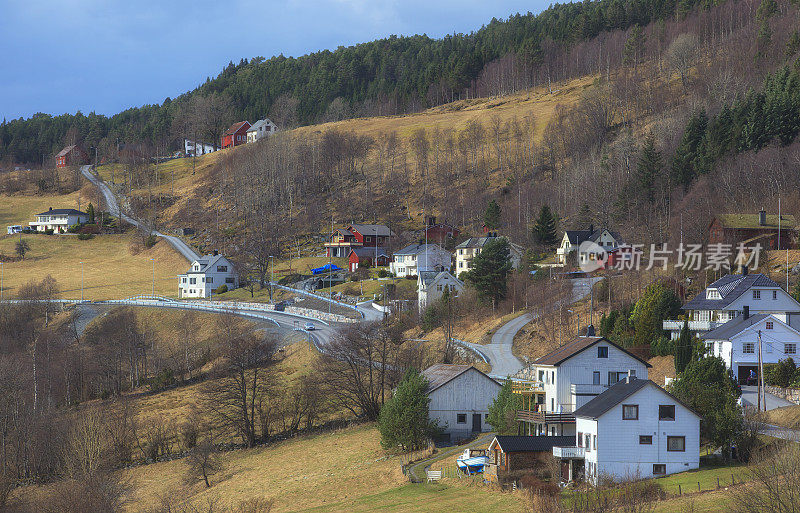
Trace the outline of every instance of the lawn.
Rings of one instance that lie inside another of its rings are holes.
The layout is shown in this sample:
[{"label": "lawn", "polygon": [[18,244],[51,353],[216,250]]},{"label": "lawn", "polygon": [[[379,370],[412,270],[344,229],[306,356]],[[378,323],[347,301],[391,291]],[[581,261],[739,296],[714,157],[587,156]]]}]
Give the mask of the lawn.
[{"label": "lawn", "polygon": [[655,480],[668,495],[677,495],[679,485],[682,493],[693,493],[698,492],[698,482],[700,491],[717,490],[717,478],[721,487],[732,485],[732,479],[735,479],[737,484],[741,482],[746,474],[746,467],[738,463],[734,463],[729,465],[711,466],[703,466],[699,469],[686,471],[661,478]]},{"label": "lawn", "polygon": [[[100,235],[89,240],[82,241],[72,234],[54,235],[34,234],[21,237],[31,246],[24,260],[6,261],[3,266],[3,291],[5,297],[14,296],[21,285],[33,280],[39,281],[51,274],[57,281],[61,291],[60,298],[77,299],[81,297],[82,266],[84,298],[88,300],[120,299],[142,294],[151,294],[154,282],[156,295],[177,296],[177,274],[187,271],[188,265],[185,259],[163,240],[151,248],[138,251],[132,248],[136,235],[129,233]],[[0,254],[15,256],[15,245],[21,236],[11,236],[0,236]]]},{"label": "lawn", "polygon": [[55,194],[41,195],[24,194],[6,195],[0,195],[0,226],[2,230],[1,234],[6,234],[6,225],[17,225],[28,226],[28,222],[35,221],[34,215],[46,211],[51,207],[55,209],[60,208],[71,208],[85,210],[88,205],[89,201],[93,201],[96,207],[98,201],[86,199],[92,196],[91,192],[88,187],[84,190],[62,195]]}]

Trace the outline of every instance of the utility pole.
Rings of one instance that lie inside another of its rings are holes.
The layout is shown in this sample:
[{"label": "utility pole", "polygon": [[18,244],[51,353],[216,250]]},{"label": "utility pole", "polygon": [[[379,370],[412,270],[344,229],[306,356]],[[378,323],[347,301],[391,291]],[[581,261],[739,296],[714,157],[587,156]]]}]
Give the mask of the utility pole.
[{"label": "utility pole", "polygon": [[[761,411],[762,402],[763,380],[763,372],[762,349],[762,343],[761,330],[758,330],[758,378],[757,382],[758,396],[758,403],[757,410]],[[764,411],[766,411],[766,399],[764,395]]]},{"label": "utility pole", "polygon": [[84,262],[82,261],[80,262],[81,268],[81,302],[85,301],[84,300]]},{"label": "utility pole", "polygon": [[4,267],[4,262],[0,262],[0,301],[2,301],[3,297],[3,287]]},{"label": "utility pole", "polygon": [[155,287],[155,259],[151,257],[152,265],[152,290],[151,294],[154,298],[155,296],[155,291],[154,293]]}]

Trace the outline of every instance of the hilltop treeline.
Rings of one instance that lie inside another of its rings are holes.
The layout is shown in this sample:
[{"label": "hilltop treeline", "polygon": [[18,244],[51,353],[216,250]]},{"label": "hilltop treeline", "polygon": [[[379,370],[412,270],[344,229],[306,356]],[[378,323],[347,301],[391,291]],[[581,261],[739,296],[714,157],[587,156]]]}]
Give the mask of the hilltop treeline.
[{"label": "hilltop treeline", "polygon": [[[33,163],[45,161],[66,144],[81,142],[86,146],[97,147],[108,156],[122,143],[143,142],[158,148],[188,133],[176,120],[198,110],[192,104],[192,98],[217,96],[218,125],[190,131],[192,135],[210,139],[217,136],[221,127],[239,118],[253,120],[269,114],[283,126],[338,119],[361,114],[395,114],[432,106],[468,96],[494,94],[510,87],[524,87],[565,77],[570,67],[597,68],[615,63],[617,53],[608,49],[619,41],[608,40],[598,51],[575,50],[579,44],[606,34],[665,20],[682,19],[695,8],[703,9],[712,5],[704,0],[601,0],[554,5],[537,15],[520,13],[505,20],[494,20],[476,32],[433,39],[426,36],[392,37],[330,51],[326,50],[296,58],[278,57],[242,59],[239,64],[229,63],[218,76],[174,100],[168,98],[161,104],[132,108],[110,117],[80,113],[59,115],[37,114],[28,119],[5,121],[0,126],[0,160]],[[513,79],[504,76],[498,85],[497,75],[505,75],[510,66],[515,69]]]}]

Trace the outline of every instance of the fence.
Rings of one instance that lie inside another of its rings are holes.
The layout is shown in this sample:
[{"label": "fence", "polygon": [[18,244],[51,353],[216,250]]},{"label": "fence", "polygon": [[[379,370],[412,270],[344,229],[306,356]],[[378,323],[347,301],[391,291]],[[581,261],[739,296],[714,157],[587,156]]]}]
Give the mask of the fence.
[{"label": "fence", "polygon": [[430,457],[435,451],[435,446],[433,442],[429,440],[428,446],[424,449],[413,451],[409,453],[405,453],[401,455],[401,462],[404,467],[414,462]]},{"label": "fence", "polygon": [[278,288],[283,290],[311,297],[336,305],[356,311],[363,319],[364,313],[355,306],[347,303],[337,301],[330,298],[301,289],[289,287],[272,282],[273,285]]}]

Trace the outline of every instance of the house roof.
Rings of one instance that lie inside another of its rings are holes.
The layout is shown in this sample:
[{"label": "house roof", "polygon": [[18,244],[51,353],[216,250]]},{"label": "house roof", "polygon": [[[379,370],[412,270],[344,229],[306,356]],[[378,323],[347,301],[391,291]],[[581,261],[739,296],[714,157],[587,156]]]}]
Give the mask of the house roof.
[{"label": "house roof", "polygon": [[256,131],[261,127],[273,124],[268,118],[266,118],[257,121],[251,125],[251,127],[246,131],[248,132],[252,131]]},{"label": "house roof", "polygon": [[224,135],[222,136],[235,134],[237,132],[245,125],[249,125],[249,121],[241,121],[243,122],[239,122],[235,123],[230,127],[221,135]]},{"label": "house roof", "polygon": [[495,237],[486,236],[482,237],[472,237],[467,239],[456,246],[456,249],[473,248],[482,248],[486,244],[491,241],[500,238],[505,238],[509,243],[510,248],[519,252],[522,252],[523,248],[519,245],[512,242],[505,236]]},{"label": "house roof", "polygon": [[605,391],[592,399],[574,412],[575,417],[594,419],[598,418],[635,393],[649,385],[653,385],[657,390],[666,395],[686,408],[691,412],[699,417],[697,413],[684,403],[671,394],[648,379],[632,379],[621,381],[610,387]]},{"label": "house roof", "polygon": [[434,243],[427,244],[411,244],[394,253],[396,255],[416,255],[425,253],[427,251],[444,251],[440,246]]},{"label": "house roof", "polygon": [[576,440],[575,435],[569,436],[513,436],[497,435],[489,446],[490,448],[495,444],[499,445],[503,452],[507,453],[514,452],[551,452],[554,447],[575,446]]},{"label": "house roof", "polygon": [[432,284],[439,280],[442,276],[448,276],[452,278],[462,286],[464,285],[463,281],[457,278],[447,271],[422,271],[418,273],[418,280],[422,285],[423,290],[428,287]]},{"label": "house roof", "polygon": [[[374,257],[376,253],[376,247],[353,247],[348,254],[348,258],[351,253],[355,253],[359,258],[364,257]],[[388,257],[388,256],[383,248],[377,247],[377,253],[378,257],[383,256]]]},{"label": "house roof", "polygon": [[212,255],[214,254],[207,254],[197,259],[196,263],[200,264],[200,271],[193,271],[194,261],[187,274],[194,273],[202,273],[206,272],[209,268],[216,264],[220,260],[225,258],[222,254]]},{"label": "house roof", "polygon": [[[778,229],[779,217],[777,214],[766,215],[766,222],[763,226],[759,222],[759,213],[754,214],[726,214],[718,215],[717,218],[722,227],[728,229]],[[781,214],[780,217],[780,223],[781,229],[794,230],[798,227],[794,215]]]},{"label": "house roof", "polygon": [[473,369],[480,373],[488,379],[495,383],[499,388],[501,385],[481,371],[470,365],[441,364],[441,363],[432,365],[423,371],[422,375],[428,380],[429,384],[428,393],[432,392],[466,372],[470,369]]},{"label": "house roof", "polygon": [[347,228],[351,228],[364,235],[391,236],[395,235],[391,230],[391,229],[384,225],[376,224],[352,224]]},{"label": "house roof", "polygon": [[651,365],[641,358],[612,342],[604,337],[588,336],[578,336],[576,338],[534,361],[530,365],[540,365],[557,366],[588,348],[602,341],[618,349],[639,361],[649,368]]},{"label": "house roof", "polygon": [[57,157],[65,156],[75,149],[78,149],[77,145],[69,145],[62,149],[56,156]]},{"label": "house roof", "polygon": [[[746,329],[771,316],[770,314],[756,314],[750,316],[746,319],[741,315],[724,323],[723,325],[700,336],[701,340],[728,340]],[[775,321],[782,322],[776,318],[775,318]]]},{"label": "house roof", "polygon": [[592,231],[588,230],[567,230],[565,232],[571,244],[578,245],[587,240],[594,242],[598,240],[604,231],[608,231],[616,241],[620,242],[621,238],[618,232],[612,231],[604,228],[600,228]]},{"label": "house roof", "polygon": [[[748,290],[753,287],[758,287],[779,288],[779,285],[763,274],[729,274],[717,280],[710,285],[691,300],[682,306],[682,310],[715,310],[723,308],[729,305],[737,299]],[[720,299],[713,299],[707,298],[707,293],[708,289],[716,289],[720,295]]]},{"label": "house roof", "polygon": [[52,209],[52,208],[47,211],[37,214],[37,216],[52,215],[80,215],[84,216],[89,215],[84,212],[78,210],[72,209]]}]

